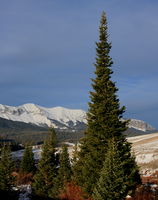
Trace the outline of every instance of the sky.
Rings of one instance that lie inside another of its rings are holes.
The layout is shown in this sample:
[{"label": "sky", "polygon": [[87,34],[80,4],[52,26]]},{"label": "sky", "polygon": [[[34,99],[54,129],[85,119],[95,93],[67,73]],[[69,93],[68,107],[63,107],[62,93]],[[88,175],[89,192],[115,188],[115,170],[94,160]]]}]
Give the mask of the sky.
[{"label": "sky", "polygon": [[111,56],[114,62],[112,69],[114,72],[112,80],[116,82],[116,86],[119,88],[118,95],[121,104],[126,106],[125,118],[133,118],[143,120],[147,122],[158,129],[158,43],[158,0],[56,0],[0,0],[0,104],[14,106],[18,106],[27,103],[34,103],[42,106],[49,107],[62,106],[68,108],[88,110],[89,92],[91,89],[91,80],[94,76],[94,66],[96,54],[95,49],[95,44],[98,40],[98,29],[100,18],[102,11],[106,12],[108,23],[109,42],[112,42]]}]

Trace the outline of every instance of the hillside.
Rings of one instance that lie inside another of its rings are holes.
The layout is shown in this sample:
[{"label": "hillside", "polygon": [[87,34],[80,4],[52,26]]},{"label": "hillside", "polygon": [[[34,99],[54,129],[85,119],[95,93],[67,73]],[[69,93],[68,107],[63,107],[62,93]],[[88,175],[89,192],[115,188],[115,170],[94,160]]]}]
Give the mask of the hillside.
[{"label": "hillside", "polygon": [[132,147],[136,157],[136,160],[139,165],[144,171],[145,169],[149,171],[149,170],[153,171],[152,170],[158,169],[158,132],[156,133],[139,136],[133,137],[128,138],[128,141],[132,143]]},{"label": "hillside", "polygon": [[14,130],[12,129],[19,130],[24,130],[28,131],[26,130],[30,130],[34,131],[32,130],[41,131],[46,130],[46,128],[44,127],[38,126],[34,124],[21,122],[17,121],[8,120],[0,117],[0,128],[3,129],[9,129]]},{"label": "hillside", "polygon": [[[47,137],[48,133],[48,127],[42,127],[28,123],[13,121],[1,118],[0,119],[0,138],[7,139],[11,139],[16,141],[17,142],[22,143],[29,142],[33,144],[35,144],[42,143],[45,138]],[[68,131],[62,131],[56,130],[57,134],[57,138],[59,142],[66,141],[73,142],[77,142],[82,136],[83,138],[83,131],[78,131],[74,132],[66,130]]]}]

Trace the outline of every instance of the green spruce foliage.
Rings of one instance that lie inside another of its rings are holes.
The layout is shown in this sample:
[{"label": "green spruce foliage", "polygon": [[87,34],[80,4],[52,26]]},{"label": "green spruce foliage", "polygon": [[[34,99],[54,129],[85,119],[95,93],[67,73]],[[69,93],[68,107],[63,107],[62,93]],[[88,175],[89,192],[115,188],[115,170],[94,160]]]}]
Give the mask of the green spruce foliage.
[{"label": "green spruce foliage", "polygon": [[47,198],[56,196],[57,190],[56,181],[57,175],[56,156],[55,157],[56,148],[55,150],[56,144],[56,134],[54,129],[52,128],[51,127],[49,136],[45,141],[42,150],[41,159],[39,162],[37,172],[34,180],[33,187],[34,193],[40,197]]},{"label": "green spruce foliage", "polygon": [[34,174],[36,169],[35,164],[34,155],[32,151],[32,147],[30,146],[26,146],[22,159],[20,167],[20,172],[25,173],[30,173]]},{"label": "green spruce foliage", "polygon": [[12,187],[14,186],[14,177],[12,176],[12,172],[13,172],[15,165],[14,167],[14,163],[11,156],[11,151],[9,146],[4,146],[2,149],[0,157],[0,191],[12,191]]},{"label": "green spruce foliage", "polygon": [[125,173],[124,170],[124,164],[125,160],[123,163],[120,157],[120,151],[118,148],[119,146],[117,142],[114,138],[113,138],[109,140],[108,149],[103,166],[99,180],[95,187],[93,194],[93,200],[124,200],[127,195],[127,184],[128,178]]},{"label": "green spruce foliage", "polygon": [[59,161],[59,165],[58,176],[60,184],[60,190],[63,189],[64,185],[69,182],[70,182],[72,173],[71,168],[71,166],[69,156],[68,149],[66,145],[64,145],[63,144],[62,149],[59,159],[60,157]]},{"label": "green spruce foliage", "polygon": [[82,186],[85,191],[91,195],[100,175],[100,172],[103,166],[104,160],[106,156],[107,150],[107,143],[110,138],[116,137],[118,141],[120,141],[119,145],[120,153],[120,158],[124,165],[124,174],[129,178],[128,187],[127,191],[133,189],[137,183],[136,179],[140,180],[136,164],[130,152],[131,148],[130,144],[126,140],[122,134],[127,128],[126,126],[127,122],[121,120],[123,114],[125,110],[125,107],[120,107],[119,100],[117,94],[118,89],[116,88],[115,83],[111,80],[111,76],[113,72],[111,68],[113,63],[110,54],[111,44],[108,40],[108,32],[107,21],[105,13],[103,12],[100,23],[99,32],[99,42],[96,43],[96,50],[95,77],[92,81],[92,85],[93,89],[90,93],[91,102],[89,104],[89,109],[87,115],[88,127],[85,133],[85,137],[80,141],[80,150],[78,153],[78,160],[74,168],[74,178],[79,185]]}]

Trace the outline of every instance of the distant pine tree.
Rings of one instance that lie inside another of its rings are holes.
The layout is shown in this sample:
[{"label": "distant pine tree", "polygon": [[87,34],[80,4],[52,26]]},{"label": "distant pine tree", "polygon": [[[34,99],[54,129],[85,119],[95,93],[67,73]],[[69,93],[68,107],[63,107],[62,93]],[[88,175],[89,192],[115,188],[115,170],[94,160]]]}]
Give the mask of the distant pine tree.
[{"label": "distant pine tree", "polygon": [[69,182],[70,182],[72,173],[71,168],[71,166],[69,156],[68,149],[66,145],[63,145],[62,148],[61,155],[60,153],[59,165],[58,176],[60,184],[60,190],[63,189],[64,185]]},{"label": "distant pine tree", "polygon": [[36,169],[35,164],[34,155],[32,151],[32,147],[28,146],[26,146],[22,159],[20,166],[20,172],[25,173],[30,173],[34,174]]},{"label": "distant pine tree", "polygon": [[15,166],[11,156],[11,151],[9,146],[4,146],[2,149],[1,153],[0,157],[1,155],[0,162],[0,190],[3,191],[12,191],[12,187],[14,186],[14,176],[13,178],[12,173],[13,171]]},{"label": "distant pine tree", "polygon": [[118,149],[118,145],[117,141],[113,138],[109,140],[108,149],[103,166],[99,180],[96,185],[94,189],[93,195],[93,200],[124,200],[127,195],[127,189],[128,185],[127,184],[128,178],[124,172],[124,164],[121,160],[120,155],[120,150]]},{"label": "distant pine tree", "polygon": [[127,129],[127,121],[121,121],[122,116],[125,110],[125,107],[120,107],[119,100],[116,94],[118,90],[115,85],[115,84],[111,79],[111,74],[114,72],[110,69],[113,63],[110,55],[111,43],[108,42],[108,32],[107,21],[105,13],[103,12],[100,23],[99,32],[99,42],[96,43],[96,59],[95,68],[96,66],[95,75],[96,75],[95,79],[92,79],[93,83],[92,84],[93,89],[90,93],[91,102],[89,104],[89,109],[87,115],[88,127],[85,133],[85,137],[80,141],[80,150],[78,153],[78,159],[76,165],[74,165],[74,178],[79,185],[90,195],[91,195],[96,184],[100,176],[100,172],[103,166],[104,161],[107,150],[107,143],[110,138],[116,137],[118,141],[120,141],[119,145],[120,153],[120,158],[124,165],[125,176],[129,178],[128,186],[128,190],[134,189],[136,185],[140,180],[140,178],[137,167],[135,161],[131,155],[131,146],[126,140],[122,133]]},{"label": "distant pine tree", "polygon": [[33,188],[34,193],[39,196],[43,198],[54,197],[56,196],[58,189],[56,185],[57,172],[56,159],[55,152],[56,154],[56,148],[55,150],[56,144],[56,134],[54,129],[52,127],[49,132],[50,132],[49,136],[45,141],[42,150],[41,159],[38,164],[38,167],[37,172],[34,179]]}]

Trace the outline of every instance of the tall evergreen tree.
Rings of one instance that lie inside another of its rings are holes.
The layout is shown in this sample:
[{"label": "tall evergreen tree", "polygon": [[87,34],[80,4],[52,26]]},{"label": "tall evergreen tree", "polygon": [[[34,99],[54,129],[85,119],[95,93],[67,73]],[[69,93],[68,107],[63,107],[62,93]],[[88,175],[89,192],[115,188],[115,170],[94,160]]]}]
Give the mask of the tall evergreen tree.
[{"label": "tall evergreen tree", "polygon": [[68,149],[66,145],[63,145],[62,150],[60,155],[59,164],[58,176],[60,184],[60,189],[63,189],[63,186],[66,184],[64,183],[70,182],[72,173],[71,168],[71,166],[69,156]]},{"label": "tall evergreen tree", "polygon": [[108,42],[107,21],[105,13],[103,12],[100,23],[99,32],[99,42],[96,43],[96,59],[95,68],[96,66],[95,75],[96,75],[95,79],[92,79],[93,83],[92,84],[93,89],[90,93],[91,102],[89,104],[89,109],[87,115],[88,127],[85,133],[85,137],[80,141],[80,150],[78,154],[78,161],[74,168],[75,172],[74,177],[77,183],[85,189],[85,191],[91,194],[100,175],[100,172],[103,166],[105,155],[107,151],[107,142],[109,138],[116,137],[120,142],[120,156],[122,161],[126,160],[124,167],[125,173],[129,178],[129,190],[134,187],[137,181],[135,177],[139,177],[138,171],[134,160],[130,153],[131,147],[129,143],[126,140],[122,133],[126,130],[127,121],[121,121],[122,116],[125,110],[125,107],[120,107],[119,100],[117,94],[118,89],[116,88],[115,83],[111,80],[111,76],[113,72],[111,68],[113,63],[111,58],[109,54],[111,48],[111,44],[112,43]]},{"label": "tall evergreen tree", "polygon": [[34,155],[32,151],[32,147],[28,146],[26,146],[22,159],[20,167],[20,171],[23,173],[30,173],[34,174],[36,169],[35,164]]},{"label": "tall evergreen tree", "polygon": [[57,190],[56,185],[57,170],[56,161],[56,155],[55,157],[56,148],[55,150],[56,144],[56,134],[54,129],[52,128],[51,127],[49,136],[45,141],[42,150],[41,159],[39,162],[38,166],[37,173],[35,176],[35,179],[33,185],[33,189],[35,194],[40,196],[44,198],[52,197],[56,195]]},{"label": "tall evergreen tree", "polygon": [[12,173],[14,169],[14,163],[11,156],[11,151],[9,146],[4,146],[2,149],[1,153],[0,164],[0,190],[5,191],[11,191],[14,184],[14,176],[13,178]]},{"label": "tall evergreen tree", "polygon": [[123,166],[124,164],[121,160],[119,150],[118,148],[119,146],[117,142],[114,138],[113,138],[109,140],[108,149],[100,176],[99,180],[96,185],[94,189],[93,195],[93,200],[124,200],[127,195],[127,181],[128,179],[124,172],[124,168]]}]

